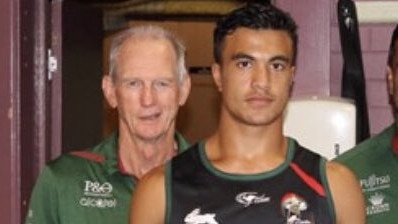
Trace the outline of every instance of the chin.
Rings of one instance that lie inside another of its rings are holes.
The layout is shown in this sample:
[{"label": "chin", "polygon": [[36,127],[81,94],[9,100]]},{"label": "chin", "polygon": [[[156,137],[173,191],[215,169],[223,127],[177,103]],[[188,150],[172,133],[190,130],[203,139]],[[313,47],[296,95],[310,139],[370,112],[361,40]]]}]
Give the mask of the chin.
[{"label": "chin", "polygon": [[160,138],[165,135],[165,132],[163,130],[155,131],[153,128],[152,130],[149,130],[138,132],[137,135],[140,139],[151,141],[149,140],[156,140]]}]

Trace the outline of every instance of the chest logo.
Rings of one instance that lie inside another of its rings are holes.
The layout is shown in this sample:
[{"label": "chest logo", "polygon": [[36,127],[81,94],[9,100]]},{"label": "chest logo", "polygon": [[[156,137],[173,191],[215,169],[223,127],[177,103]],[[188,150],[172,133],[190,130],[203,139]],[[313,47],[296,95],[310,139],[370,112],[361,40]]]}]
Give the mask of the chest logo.
[{"label": "chest logo", "polygon": [[306,201],[304,199],[297,195],[293,193],[287,193],[282,199],[281,203],[281,207],[283,212],[283,214],[285,214],[287,224],[310,224],[312,223],[308,220],[303,220],[302,213],[308,209],[308,205]]},{"label": "chest logo", "polygon": [[117,203],[117,201],[113,196],[112,191],[113,193],[113,186],[108,182],[101,183],[97,181],[91,181],[86,180],[84,183],[83,192],[84,196],[80,198],[79,204],[82,206],[86,207],[99,208],[112,208],[116,207]]},{"label": "chest logo", "polygon": [[200,208],[196,208],[187,215],[184,219],[185,224],[218,224],[218,223],[215,218],[215,214],[214,213],[210,213],[200,214],[201,212]]},{"label": "chest logo", "polygon": [[97,182],[93,181],[85,181],[84,194],[87,195],[106,196],[110,196],[113,190],[113,186],[109,183],[108,182],[102,183]]},{"label": "chest logo", "polygon": [[363,192],[370,192],[379,190],[388,189],[390,188],[391,180],[390,176],[388,174],[383,176],[378,176],[374,174],[372,174],[365,179],[361,179],[360,182]]},{"label": "chest logo", "polygon": [[367,215],[373,215],[390,211],[390,204],[385,201],[385,197],[382,193],[376,192],[375,194],[371,195],[368,199],[370,203],[370,205],[368,205],[366,209]]},{"label": "chest logo", "polygon": [[247,207],[254,204],[257,204],[270,202],[270,197],[265,196],[264,194],[260,195],[256,192],[245,192],[238,194],[235,198],[237,202],[243,205],[245,206],[243,207]]}]

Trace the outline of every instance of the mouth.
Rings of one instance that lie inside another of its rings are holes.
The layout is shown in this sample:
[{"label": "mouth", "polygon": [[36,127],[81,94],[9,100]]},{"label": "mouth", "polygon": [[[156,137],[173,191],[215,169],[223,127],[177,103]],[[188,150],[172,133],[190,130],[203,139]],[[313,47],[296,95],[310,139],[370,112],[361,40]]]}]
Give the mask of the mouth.
[{"label": "mouth", "polygon": [[152,121],[156,120],[160,117],[161,113],[160,112],[158,113],[154,113],[143,115],[140,116],[140,119],[144,121]]},{"label": "mouth", "polygon": [[270,104],[274,101],[273,100],[271,97],[262,95],[253,95],[246,98],[246,103],[247,101],[250,105],[259,106],[265,106]]}]

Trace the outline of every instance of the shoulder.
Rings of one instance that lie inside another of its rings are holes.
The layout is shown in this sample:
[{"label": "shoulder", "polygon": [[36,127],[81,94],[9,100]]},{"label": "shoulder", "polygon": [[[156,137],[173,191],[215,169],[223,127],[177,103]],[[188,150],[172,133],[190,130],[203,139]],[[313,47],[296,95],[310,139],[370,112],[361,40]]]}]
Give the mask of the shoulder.
[{"label": "shoulder", "polygon": [[156,185],[164,183],[165,177],[165,175],[166,165],[163,165],[153,169],[142,178],[140,179],[138,184],[139,186],[143,186],[149,184],[154,184]]},{"label": "shoulder", "polygon": [[345,177],[356,180],[354,175],[351,170],[344,165],[333,161],[331,161],[326,163],[326,169],[328,177],[330,177],[332,181],[333,180],[338,180],[342,178],[343,177]]},{"label": "shoulder", "polygon": [[346,166],[342,164],[332,161],[326,163],[326,173],[329,184],[332,188],[340,189],[344,191],[345,186],[351,187],[356,189],[360,189],[358,180],[353,172]]},{"label": "shoulder", "polygon": [[93,165],[102,166],[105,161],[105,157],[100,154],[92,152],[89,150],[84,150],[80,151],[75,151],[61,155],[61,156],[47,163],[45,167],[42,172],[55,178],[59,177],[64,178],[71,176],[77,175],[81,176],[87,171],[89,167]]},{"label": "shoulder", "polygon": [[348,166],[352,169],[355,169],[355,167],[361,168],[363,166],[368,166],[373,161],[378,160],[379,156],[383,156],[384,152],[391,148],[391,142],[395,129],[394,125],[391,125],[384,130],[380,133],[360,143],[351,149],[334,159],[334,161],[344,164]]},{"label": "shoulder", "polygon": [[335,197],[340,197],[343,195],[347,194],[347,196],[349,196],[351,191],[356,193],[361,192],[361,189],[358,181],[353,172],[348,168],[344,165],[334,162],[327,162],[326,165],[326,174],[330,189],[334,200],[337,198]]},{"label": "shoulder", "polygon": [[117,153],[117,142],[118,134],[114,133],[108,137],[101,142],[94,146],[90,148],[73,150],[67,153],[65,153],[53,160],[48,163],[47,166],[52,168],[61,170],[67,166],[72,165],[74,167],[68,167],[69,169],[78,168],[81,166],[84,166],[88,164],[101,164],[105,163],[108,158],[116,157]]},{"label": "shoulder", "polygon": [[345,166],[341,164],[334,162],[327,162],[326,167],[326,172],[328,181],[334,204],[336,215],[337,223],[365,223],[365,218],[364,201],[361,189],[358,181],[352,171]]},{"label": "shoulder", "polygon": [[163,220],[164,222],[166,205],[165,184],[165,166],[163,165],[152,170],[139,180],[137,187],[133,195],[130,210],[130,223],[136,223],[134,224],[143,223],[161,223]]}]

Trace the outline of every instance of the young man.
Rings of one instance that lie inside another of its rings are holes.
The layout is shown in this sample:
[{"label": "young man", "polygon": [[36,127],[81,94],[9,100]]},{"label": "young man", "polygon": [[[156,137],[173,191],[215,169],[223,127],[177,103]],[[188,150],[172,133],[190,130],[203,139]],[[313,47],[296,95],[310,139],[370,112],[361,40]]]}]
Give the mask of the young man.
[{"label": "young man", "polygon": [[389,51],[387,67],[387,74],[388,90],[390,97],[395,119],[395,123],[391,125],[379,134],[367,140],[338,157],[336,161],[340,162],[346,165],[354,171],[360,181],[363,193],[366,199],[366,203],[367,223],[372,224],[393,224],[397,223],[398,201],[398,133],[397,129],[398,125],[398,24],[392,34]]},{"label": "young man", "polygon": [[352,173],[343,166],[327,161],[318,155],[298,145],[295,140],[283,136],[282,126],[284,109],[289,98],[294,76],[297,39],[295,22],[283,11],[269,4],[249,4],[227,15],[218,22],[214,34],[214,49],[215,63],[212,67],[213,78],[222,96],[220,120],[218,129],[210,138],[195,145],[186,152],[173,159],[171,163],[154,170],[140,182],[132,202],[131,224],[185,223],[190,224],[240,224],[277,223],[326,224],[330,223],[351,224],[365,224],[363,200],[359,185]]},{"label": "young man", "polygon": [[110,74],[103,77],[102,87],[106,99],[112,108],[117,108],[119,131],[93,148],[64,155],[46,166],[38,179],[31,198],[29,212],[26,220],[26,224],[69,224],[73,223],[90,224],[128,223],[128,217],[131,195],[135,188],[137,181],[151,169],[165,162],[179,152],[188,147],[188,143],[175,130],[175,120],[179,106],[184,105],[190,90],[190,80],[185,68],[185,47],[170,33],[158,27],[147,26],[130,29],[121,33],[113,42],[110,55]]}]

